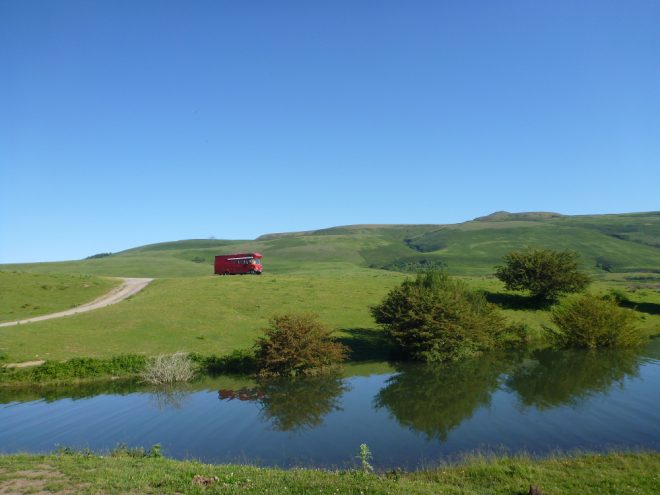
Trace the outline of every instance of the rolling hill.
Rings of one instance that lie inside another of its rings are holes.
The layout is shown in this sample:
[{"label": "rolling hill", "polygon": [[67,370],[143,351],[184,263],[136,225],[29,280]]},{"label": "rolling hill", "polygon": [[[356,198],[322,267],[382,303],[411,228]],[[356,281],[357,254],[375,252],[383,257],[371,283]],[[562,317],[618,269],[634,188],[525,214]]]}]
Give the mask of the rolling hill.
[{"label": "rolling hill", "polygon": [[393,270],[405,270],[431,263],[445,266],[450,273],[465,275],[488,275],[508,251],[531,246],[578,250],[585,268],[598,275],[613,272],[660,272],[660,212],[601,215],[570,216],[546,212],[511,213],[498,212],[463,223],[447,225],[353,225],[310,231],[262,235],[254,240],[187,240],[145,245],[96,259],[59,262],[0,265],[0,270],[16,270],[29,272],[78,273],[112,276],[147,277],[192,277],[212,274],[213,255],[230,252],[263,252],[265,270],[274,273],[292,273],[323,270],[348,270],[358,268],[383,268]]}]

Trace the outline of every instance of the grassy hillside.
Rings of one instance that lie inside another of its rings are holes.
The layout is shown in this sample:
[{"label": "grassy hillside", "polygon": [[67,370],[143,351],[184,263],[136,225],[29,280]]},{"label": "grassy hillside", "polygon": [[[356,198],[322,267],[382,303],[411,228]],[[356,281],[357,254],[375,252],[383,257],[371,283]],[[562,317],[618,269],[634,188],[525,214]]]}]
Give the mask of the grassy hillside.
[{"label": "grassy hillside", "polygon": [[0,265],[2,269],[46,273],[84,273],[109,276],[158,277],[194,277],[212,274],[213,257],[217,254],[246,251],[263,252],[265,270],[270,273],[299,273],[323,270],[350,270],[367,267],[395,269],[425,261],[445,264],[450,273],[464,275],[489,275],[507,251],[528,246],[540,246],[558,249],[574,249],[580,253],[583,266],[598,276],[613,272],[660,272],[660,212],[613,215],[579,216],[565,216],[549,213],[529,213],[515,214],[499,212],[476,220],[454,225],[358,225],[295,233],[265,235],[252,241],[206,240],[189,240],[148,245],[120,252],[104,258],[64,262]]},{"label": "grassy hillside", "polygon": [[43,274],[0,271],[0,322],[17,320],[41,315],[68,309],[93,300],[107,292],[113,287],[119,284],[120,280],[115,280],[87,275]]},{"label": "grassy hillside", "polygon": [[[451,273],[467,276],[471,285],[488,291],[490,300],[499,304],[511,319],[527,323],[537,337],[549,318],[547,311],[529,309],[518,296],[505,293],[500,282],[492,278],[493,268],[509,250],[531,245],[579,250],[584,265],[599,280],[591,289],[602,293],[614,287],[631,289],[629,306],[638,308],[641,325],[651,334],[660,333],[660,213],[569,217],[547,213],[512,214],[500,212],[471,222],[454,225],[357,225],[306,232],[265,235],[253,241],[191,240],[147,245],[97,259],[55,263],[22,264],[2,267],[23,270],[25,274],[4,274],[4,285],[0,285],[0,319],[11,319],[59,310],[93,299],[110,288],[111,282],[97,275],[159,277],[147,289],[126,301],[92,312],[0,331],[0,352],[17,361],[36,358],[65,359],[74,356],[105,357],[128,352],[151,354],[181,350],[223,354],[237,348],[249,347],[272,314],[292,310],[314,311],[346,337],[368,346],[367,354],[379,349],[379,334],[369,314],[369,306],[376,303],[405,276],[401,272],[371,268],[398,268],[424,260],[445,263]],[[218,277],[211,275],[213,258],[218,253],[259,251],[264,254],[264,276]]]}]

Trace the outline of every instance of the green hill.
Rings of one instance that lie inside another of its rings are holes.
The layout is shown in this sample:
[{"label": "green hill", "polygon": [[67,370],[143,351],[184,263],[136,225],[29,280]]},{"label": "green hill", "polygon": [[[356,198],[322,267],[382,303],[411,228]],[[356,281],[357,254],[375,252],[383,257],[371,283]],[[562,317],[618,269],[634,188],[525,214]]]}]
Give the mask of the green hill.
[{"label": "green hill", "polygon": [[212,274],[213,257],[217,254],[245,251],[258,251],[264,254],[265,269],[272,273],[299,272],[314,270],[345,270],[358,267],[382,268],[407,271],[426,264],[443,264],[451,273],[467,275],[488,275],[508,251],[528,246],[540,246],[558,249],[573,249],[580,253],[584,267],[595,273],[618,272],[660,272],[660,212],[605,215],[569,216],[544,212],[513,213],[498,212],[466,222],[450,225],[358,225],[337,227],[312,231],[264,235],[254,240],[186,240],[141,246],[101,258],[62,262],[0,265],[0,269],[34,272],[81,273],[110,276],[163,277],[184,277]]}]

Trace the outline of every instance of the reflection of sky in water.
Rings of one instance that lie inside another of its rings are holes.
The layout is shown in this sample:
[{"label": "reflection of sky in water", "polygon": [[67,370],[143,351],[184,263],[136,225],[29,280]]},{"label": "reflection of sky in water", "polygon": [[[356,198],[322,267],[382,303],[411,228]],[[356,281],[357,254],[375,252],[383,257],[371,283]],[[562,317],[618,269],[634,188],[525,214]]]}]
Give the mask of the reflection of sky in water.
[{"label": "reflection of sky in water", "polygon": [[[516,384],[526,394],[524,402],[508,378],[520,369],[521,363],[509,368],[506,375],[493,366],[494,382],[484,366],[450,377],[442,371],[417,375],[414,367],[395,373],[353,377],[326,383],[321,379],[308,386],[260,388],[252,383],[253,396],[248,400],[219,400],[218,390],[225,387],[221,378],[202,391],[147,392],[95,395],[88,398],[6,403],[0,406],[0,451],[50,451],[59,445],[104,450],[121,443],[147,447],[160,442],[167,456],[197,458],[209,462],[248,461],[262,464],[344,466],[353,462],[360,443],[368,443],[377,466],[406,466],[410,468],[467,450],[504,448],[538,453],[575,449],[597,450],[613,447],[643,447],[660,450],[660,362],[654,359],[634,360],[632,373],[615,374],[605,388],[601,378],[589,379],[590,363],[575,360],[574,383],[562,383],[563,375],[557,374],[557,384],[547,383],[548,398],[541,396],[544,388],[538,378],[553,380],[552,368],[530,370],[528,359],[523,377]],[[445,440],[430,426],[448,424]],[[436,404],[447,404],[447,410],[434,409]],[[425,390],[410,390],[416,382]],[[475,393],[487,400],[474,400]]]}]

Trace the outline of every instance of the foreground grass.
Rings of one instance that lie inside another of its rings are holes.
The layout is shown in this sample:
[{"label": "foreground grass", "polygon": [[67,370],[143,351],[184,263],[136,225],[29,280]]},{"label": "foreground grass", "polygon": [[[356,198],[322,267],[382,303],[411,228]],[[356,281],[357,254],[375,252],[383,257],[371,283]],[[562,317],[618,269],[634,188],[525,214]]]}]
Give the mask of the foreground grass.
[{"label": "foreground grass", "polygon": [[535,460],[522,456],[490,458],[472,456],[459,464],[443,466],[412,473],[393,473],[377,475],[353,471],[334,471],[303,469],[284,470],[233,465],[211,465],[188,461],[178,461],[157,457],[147,457],[127,452],[108,457],[80,454],[46,455],[12,455],[0,457],[0,493],[23,493],[47,490],[51,493],[139,493],[180,494],[214,493],[375,494],[527,494],[530,485],[536,485],[546,494],[656,494],[660,488],[660,453],[627,453],[591,454]]},{"label": "foreground grass", "polygon": [[0,271],[0,322],[11,321],[33,317],[64,310],[89,302],[101,296],[120,283],[119,279],[111,279],[88,275],[48,274],[43,274]]}]

